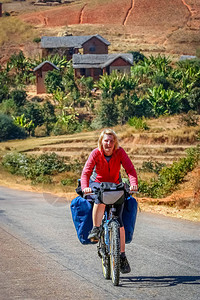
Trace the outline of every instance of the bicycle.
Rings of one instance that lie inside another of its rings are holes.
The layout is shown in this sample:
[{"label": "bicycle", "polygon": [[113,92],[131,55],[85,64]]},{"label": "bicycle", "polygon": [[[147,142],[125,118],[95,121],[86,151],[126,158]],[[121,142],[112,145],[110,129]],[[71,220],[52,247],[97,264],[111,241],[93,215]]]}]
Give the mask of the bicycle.
[{"label": "bicycle", "polygon": [[[102,266],[103,274],[105,279],[112,279],[113,286],[118,286],[120,278],[120,226],[117,215],[116,217],[115,214],[116,210],[115,206],[118,201],[117,200],[111,204],[108,204],[103,201],[102,202],[106,205],[104,214],[100,228],[99,241],[97,246],[98,254],[102,261]],[[124,188],[124,193],[128,192]],[[96,190],[95,193],[99,193]],[[123,197],[123,203],[125,198]],[[122,204],[122,201],[119,203]]]}]

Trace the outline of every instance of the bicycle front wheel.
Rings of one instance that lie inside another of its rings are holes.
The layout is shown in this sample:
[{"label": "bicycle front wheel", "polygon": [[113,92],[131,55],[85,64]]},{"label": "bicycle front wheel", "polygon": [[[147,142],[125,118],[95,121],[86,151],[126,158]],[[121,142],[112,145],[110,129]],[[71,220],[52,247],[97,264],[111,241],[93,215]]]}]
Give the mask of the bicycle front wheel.
[{"label": "bicycle front wheel", "polygon": [[119,225],[116,221],[112,221],[110,225],[110,263],[111,275],[112,281],[115,286],[119,285],[120,269],[120,240]]},{"label": "bicycle front wheel", "polygon": [[110,263],[109,259],[105,257],[106,258],[102,258],[102,266],[103,274],[105,279],[110,279]]},{"label": "bicycle front wheel", "polygon": [[102,234],[101,237],[101,241],[102,257],[102,266],[103,274],[105,279],[110,279],[110,262],[108,254],[106,250],[106,245],[104,239],[104,234]]}]

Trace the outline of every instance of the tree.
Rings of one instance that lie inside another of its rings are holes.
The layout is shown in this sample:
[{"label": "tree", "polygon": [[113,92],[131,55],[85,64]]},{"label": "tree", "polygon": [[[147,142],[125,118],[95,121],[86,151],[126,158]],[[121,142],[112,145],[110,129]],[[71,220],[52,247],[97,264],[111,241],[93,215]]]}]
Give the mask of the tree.
[{"label": "tree", "polygon": [[77,79],[77,83],[80,93],[81,96],[84,97],[89,97],[91,96],[91,92],[94,86],[94,82],[92,77],[85,77],[83,76],[79,79]]},{"label": "tree", "polygon": [[16,125],[21,127],[25,129],[28,132],[29,136],[31,132],[34,132],[35,126],[32,120],[30,121],[28,121],[24,115],[23,113],[23,115],[15,117],[13,116],[14,125],[15,123]]},{"label": "tree", "polygon": [[141,61],[144,61],[145,57],[142,53],[135,51],[129,51],[129,54],[130,52],[133,56],[133,63],[136,64]]},{"label": "tree", "polygon": [[116,102],[117,102],[118,114],[118,123],[122,124],[122,125],[126,123],[130,117],[131,117],[135,114],[136,108],[136,103],[138,100],[136,94],[130,97],[126,94],[121,94],[123,95],[119,96]]},{"label": "tree", "polygon": [[102,100],[98,114],[98,119],[101,127],[110,127],[115,125],[118,124],[118,120],[119,114],[116,102],[111,99],[107,98]]},{"label": "tree", "polygon": [[56,118],[54,106],[48,101],[46,101],[43,106],[43,117],[44,123],[46,127],[46,131],[47,135],[49,135],[53,127],[53,125],[56,121]]},{"label": "tree", "polygon": [[200,88],[196,87],[193,89],[192,90],[190,94],[189,94],[187,99],[191,109],[195,111],[197,111],[198,114],[200,114]]},{"label": "tree", "polygon": [[16,125],[14,123],[12,119],[6,115],[0,113],[0,141],[9,140],[9,139],[24,138],[26,137],[26,134],[24,129],[19,127]]},{"label": "tree", "polygon": [[12,116],[14,115],[15,116],[19,114],[20,113],[20,109],[16,104],[13,99],[7,99],[9,100],[4,100],[0,105],[0,112],[7,115]]},{"label": "tree", "polygon": [[[8,99],[9,95],[9,89],[7,85],[2,85],[0,88],[0,103],[4,100]],[[0,79],[1,81],[1,77]]]},{"label": "tree", "polygon": [[26,99],[27,95],[25,91],[23,90],[13,90],[10,94],[11,99],[15,102],[18,107],[22,106],[26,103]]},{"label": "tree", "polygon": [[15,83],[15,85],[19,86],[20,84],[22,86],[29,83],[30,82],[32,82],[34,77],[33,75],[33,71],[32,71],[34,66],[33,62],[28,58],[25,57],[22,51],[21,50],[18,54],[14,53],[10,58],[7,64],[7,69],[11,70],[14,69],[14,72],[12,76]]},{"label": "tree", "polygon": [[[29,122],[32,121],[34,123],[35,127],[40,126],[44,123],[43,110],[38,104],[34,103],[32,103],[28,102],[24,108],[23,113],[25,117]],[[34,132],[33,133],[34,135]]]},{"label": "tree", "polygon": [[62,82],[62,76],[58,70],[54,70],[52,71],[48,71],[45,77],[45,83],[46,89],[48,93],[52,93],[58,88],[60,88],[62,91],[64,88]]}]

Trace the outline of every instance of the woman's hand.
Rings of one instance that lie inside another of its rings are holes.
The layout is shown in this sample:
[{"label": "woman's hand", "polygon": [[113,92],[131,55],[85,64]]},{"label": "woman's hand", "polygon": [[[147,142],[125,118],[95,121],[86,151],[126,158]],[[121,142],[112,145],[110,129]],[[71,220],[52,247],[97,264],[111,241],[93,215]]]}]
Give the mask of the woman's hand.
[{"label": "woman's hand", "polygon": [[137,192],[138,190],[138,186],[137,185],[134,185],[130,186],[130,191],[132,191]]},{"label": "woman's hand", "polygon": [[84,191],[84,194],[92,193],[92,189],[89,187],[85,188],[84,187],[83,193]]}]

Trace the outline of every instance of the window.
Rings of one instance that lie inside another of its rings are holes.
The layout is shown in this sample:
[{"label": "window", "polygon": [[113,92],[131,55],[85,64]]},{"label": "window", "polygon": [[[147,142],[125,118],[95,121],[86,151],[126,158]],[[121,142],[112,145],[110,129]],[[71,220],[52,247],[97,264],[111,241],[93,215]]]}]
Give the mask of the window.
[{"label": "window", "polygon": [[80,70],[80,75],[83,76],[85,75],[85,70],[86,69],[82,68]]},{"label": "window", "polygon": [[93,46],[92,45],[89,49],[90,52],[95,52],[96,50],[97,49]]}]

